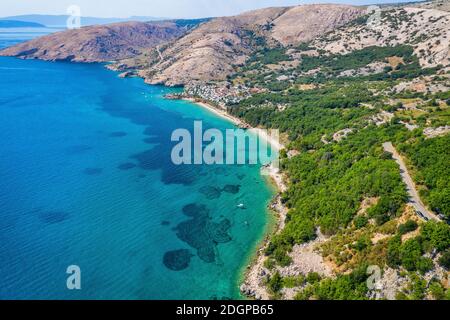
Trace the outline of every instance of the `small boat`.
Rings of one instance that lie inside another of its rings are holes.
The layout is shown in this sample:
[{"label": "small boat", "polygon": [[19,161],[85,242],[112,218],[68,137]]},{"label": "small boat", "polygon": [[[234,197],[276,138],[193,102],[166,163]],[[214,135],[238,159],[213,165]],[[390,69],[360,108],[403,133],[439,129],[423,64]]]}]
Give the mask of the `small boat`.
[{"label": "small boat", "polygon": [[243,209],[245,208],[245,206],[242,202],[241,204],[237,205],[238,208]]}]

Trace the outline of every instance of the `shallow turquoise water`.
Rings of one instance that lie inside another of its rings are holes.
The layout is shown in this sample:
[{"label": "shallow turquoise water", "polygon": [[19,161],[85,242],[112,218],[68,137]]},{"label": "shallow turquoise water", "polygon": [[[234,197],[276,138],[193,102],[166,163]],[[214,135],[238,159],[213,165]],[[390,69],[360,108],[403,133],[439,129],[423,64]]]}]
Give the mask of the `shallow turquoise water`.
[{"label": "shallow turquoise water", "polygon": [[[121,79],[100,65],[90,65],[21,60],[0,57],[0,298],[39,299],[188,299],[239,298],[238,277],[249,256],[264,232],[267,222],[266,207],[273,192],[260,175],[258,166],[174,166],[170,160],[170,151],[175,144],[169,140],[175,128],[193,128],[194,119],[202,119],[204,127],[232,128],[232,124],[189,102],[164,100],[163,95],[174,89],[145,85],[141,79]],[[81,268],[81,291],[71,291],[66,288],[66,268],[73,263]],[[237,208],[240,203],[245,204],[245,209]]]}]

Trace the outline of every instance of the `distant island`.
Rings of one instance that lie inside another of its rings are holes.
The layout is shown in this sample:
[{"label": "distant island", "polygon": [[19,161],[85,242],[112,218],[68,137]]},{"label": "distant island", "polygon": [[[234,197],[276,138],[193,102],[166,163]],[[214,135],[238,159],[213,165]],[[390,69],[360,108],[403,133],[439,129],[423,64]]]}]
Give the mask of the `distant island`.
[{"label": "distant island", "polygon": [[[47,26],[65,26],[69,15],[51,15],[31,14],[29,15],[21,15],[5,17],[0,18],[0,22],[7,21],[15,21],[24,22],[35,23]],[[141,22],[167,20],[166,19],[157,17],[139,16],[134,16],[126,18],[117,18],[113,17],[109,18],[91,17],[81,17],[81,21],[83,26],[96,25],[100,25],[123,22],[132,21],[139,21]]]},{"label": "distant island", "polygon": [[47,27],[44,25],[39,23],[22,21],[12,20],[0,20],[0,28],[40,28]]}]

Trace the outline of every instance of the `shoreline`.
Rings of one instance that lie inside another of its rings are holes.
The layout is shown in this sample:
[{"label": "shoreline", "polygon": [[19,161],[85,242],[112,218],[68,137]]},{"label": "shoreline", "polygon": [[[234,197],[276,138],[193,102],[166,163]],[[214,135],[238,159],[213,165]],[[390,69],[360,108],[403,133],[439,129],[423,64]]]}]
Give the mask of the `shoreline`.
[{"label": "shoreline", "polygon": [[220,109],[208,103],[191,98],[184,97],[179,99],[179,100],[186,101],[193,103],[202,107],[223,118],[224,118],[236,125],[236,126],[249,128],[251,127],[249,124],[242,120],[236,117],[229,114],[226,110],[222,109]]},{"label": "shoreline", "polygon": [[179,100],[187,101],[198,105],[202,107],[223,118],[228,120],[237,126],[243,128],[245,128],[254,133],[271,145],[272,148],[278,152],[282,149],[285,149],[285,146],[280,142],[274,139],[274,138],[267,134],[267,132],[261,128],[257,128],[253,127],[249,124],[243,120],[230,114],[225,110],[202,101],[198,101],[193,98],[182,98]]},{"label": "shoreline", "polygon": [[[264,266],[265,256],[264,252],[268,245],[272,236],[283,230],[288,209],[281,203],[281,193],[287,190],[287,186],[285,182],[285,178],[279,169],[271,165],[269,165],[261,168],[261,175],[271,186],[275,188],[276,193],[269,203],[267,210],[268,218],[274,221],[269,221],[263,236],[257,243],[255,247],[255,251],[249,254],[249,257],[242,269],[238,285],[240,293],[246,298],[259,300],[270,300],[270,295],[263,283],[265,277]],[[246,128],[252,131],[269,144],[278,152],[286,147],[281,142],[276,141],[263,130],[259,128],[254,128],[244,121],[236,117],[231,115],[225,110],[221,109],[203,101],[198,101],[193,98],[182,98],[181,100],[188,101],[198,105],[229,121],[238,126]]]},{"label": "shoreline", "polygon": [[265,251],[270,242],[270,239],[284,229],[286,217],[289,209],[281,202],[281,193],[287,190],[287,186],[284,182],[284,178],[277,168],[269,167],[267,177],[268,177],[267,182],[277,190],[276,194],[271,200],[267,208],[267,213],[273,221],[267,228],[261,241],[257,244],[256,249],[250,256],[249,262],[245,268],[239,284],[239,289],[242,295],[250,299],[261,300],[270,300],[270,295],[266,287],[263,283],[267,275],[265,271],[264,263],[266,260]]}]

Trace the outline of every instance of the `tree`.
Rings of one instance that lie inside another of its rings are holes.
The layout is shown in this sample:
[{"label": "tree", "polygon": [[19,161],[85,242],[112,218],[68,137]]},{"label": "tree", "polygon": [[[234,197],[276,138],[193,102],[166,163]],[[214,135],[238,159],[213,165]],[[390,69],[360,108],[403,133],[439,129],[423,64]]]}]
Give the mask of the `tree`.
[{"label": "tree", "polygon": [[421,233],[425,241],[429,242],[432,248],[436,248],[439,251],[443,251],[450,248],[450,226],[443,222],[428,221],[423,227]]},{"label": "tree", "polygon": [[445,291],[441,284],[439,282],[435,281],[431,283],[429,287],[429,290],[434,299],[438,300],[442,300],[445,299]]},{"label": "tree", "polygon": [[267,284],[272,293],[277,293],[282,289],[282,285],[283,283],[282,278],[278,271],[268,278],[268,280]]},{"label": "tree", "polygon": [[306,281],[311,284],[313,284],[320,281],[321,279],[320,275],[316,272],[312,272],[308,273],[308,274],[306,278]]},{"label": "tree", "polygon": [[439,264],[443,267],[448,270],[450,269],[450,249],[447,249],[441,256],[439,259]]},{"label": "tree", "polygon": [[424,257],[420,257],[416,263],[416,266],[417,270],[423,274],[424,274],[432,269],[433,269],[433,261],[429,258]]},{"label": "tree", "polygon": [[412,220],[409,220],[403,224],[399,225],[398,230],[399,234],[402,235],[406,234],[415,230],[418,228],[418,224],[416,222]]},{"label": "tree", "polygon": [[401,236],[397,235],[391,239],[389,240],[387,248],[387,265],[393,268],[397,268],[401,263],[400,254],[400,248],[402,243],[401,240]]},{"label": "tree", "polygon": [[367,225],[368,221],[368,217],[366,216],[357,216],[354,220],[354,224],[357,229],[359,229]]},{"label": "tree", "polygon": [[420,242],[415,238],[408,240],[400,246],[400,258],[402,266],[409,271],[414,271],[416,270],[422,256],[422,251]]}]

